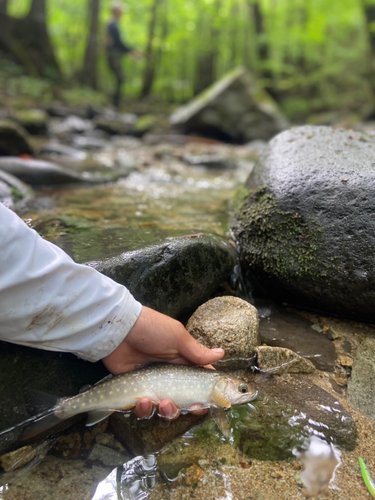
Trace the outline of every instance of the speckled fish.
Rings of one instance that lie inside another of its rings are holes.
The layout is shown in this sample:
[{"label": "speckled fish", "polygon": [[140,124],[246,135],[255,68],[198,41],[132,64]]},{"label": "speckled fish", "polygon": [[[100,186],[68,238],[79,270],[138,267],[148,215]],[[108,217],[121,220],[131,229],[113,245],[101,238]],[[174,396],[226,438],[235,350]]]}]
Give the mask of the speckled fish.
[{"label": "speckled fish", "polygon": [[[49,428],[57,423],[83,413],[88,413],[87,425],[92,425],[99,422],[115,411],[128,410],[132,409],[142,397],[149,397],[155,406],[165,399],[172,399],[181,410],[187,410],[193,406],[197,408],[217,408],[226,409],[232,406],[248,402],[256,398],[258,392],[247,383],[241,380],[213,370],[202,368],[160,363],[156,364],[104,380],[86,391],[73,397],[60,399],[50,411],[49,422],[40,421],[39,429],[47,424]],[[218,423],[223,431],[228,435],[228,430]],[[36,427],[32,433],[35,435]],[[217,413],[215,420],[218,421]]]}]

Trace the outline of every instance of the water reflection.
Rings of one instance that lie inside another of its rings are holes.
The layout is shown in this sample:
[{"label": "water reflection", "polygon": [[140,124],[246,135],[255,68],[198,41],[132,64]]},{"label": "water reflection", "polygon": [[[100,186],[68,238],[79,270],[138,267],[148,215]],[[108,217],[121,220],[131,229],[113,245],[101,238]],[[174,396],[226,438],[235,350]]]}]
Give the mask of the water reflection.
[{"label": "water reflection", "polygon": [[156,459],[154,455],[150,455],[145,457],[136,457],[120,467],[113,470],[106,479],[99,484],[92,500],[144,500],[148,498],[150,493],[156,485],[156,480],[159,475],[156,464]]}]

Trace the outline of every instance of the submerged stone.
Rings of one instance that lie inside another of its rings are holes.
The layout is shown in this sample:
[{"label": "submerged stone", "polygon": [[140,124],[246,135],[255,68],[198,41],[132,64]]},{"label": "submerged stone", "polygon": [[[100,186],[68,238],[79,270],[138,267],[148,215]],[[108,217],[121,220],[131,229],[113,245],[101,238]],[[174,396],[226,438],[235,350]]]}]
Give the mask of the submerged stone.
[{"label": "submerged stone", "polygon": [[367,249],[375,247],[375,223],[373,215],[375,208],[375,183],[374,168],[375,144],[371,137],[361,133],[322,127],[304,126],[284,132],[273,139],[245,184],[247,191],[237,209],[231,226],[238,243],[241,259],[246,276],[256,293],[282,300],[287,303],[328,313],[370,321],[375,320],[374,254]]},{"label": "submerged stone", "polygon": [[192,101],[176,110],[170,117],[170,122],[174,125],[182,128],[185,133],[195,133],[227,139],[237,142],[244,143],[256,139],[267,140],[287,127],[287,121],[271,97],[259,85],[245,68],[239,67],[223,77],[196,97]]},{"label": "submerged stone", "polygon": [[241,405],[230,410],[229,417],[235,441],[243,452],[251,458],[263,460],[283,460],[293,456],[292,452],[295,447],[301,449],[309,436],[315,434],[345,450],[352,450],[356,447],[357,437],[356,423],[346,409],[331,395],[308,380],[290,375],[285,375],[271,378],[256,385],[260,396],[250,405]]},{"label": "submerged stone", "polygon": [[86,263],[116,281],[126,286],[138,301],[145,305],[165,314],[176,318],[195,309],[209,298],[230,275],[236,263],[236,250],[226,239],[212,235],[193,237],[189,236],[173,238],[165,243],[152,245],[105,260]]}]

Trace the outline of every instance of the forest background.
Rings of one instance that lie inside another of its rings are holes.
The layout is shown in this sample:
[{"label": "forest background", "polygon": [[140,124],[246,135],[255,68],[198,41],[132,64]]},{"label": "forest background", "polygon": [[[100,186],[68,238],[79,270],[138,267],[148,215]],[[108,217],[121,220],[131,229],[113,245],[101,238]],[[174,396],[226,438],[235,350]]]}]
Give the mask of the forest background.
[{"label": "forest background", "polygon": [[[151,99],[173,104],[185,102],[229,71],[240,65],[246,66],[278,102],[288,117],[293,120],[304,120],[307,116],[335,111],[347,115],[354,112],[364,117],[371,115],[374,108],[375,82],[375,0],[126,0],[128,10],[119,23],[125,42],[143,52],[143,58],[137,61],[125,56],[123,63],[126,75],[125,93],[128,100]],[[107,104],[114,84],[105,56],[106,25],[110,18],[111,0],[0,0],[0,89],[9,95],[32,92],[42,100],[65,96],[78,102],[87,101]]]}]

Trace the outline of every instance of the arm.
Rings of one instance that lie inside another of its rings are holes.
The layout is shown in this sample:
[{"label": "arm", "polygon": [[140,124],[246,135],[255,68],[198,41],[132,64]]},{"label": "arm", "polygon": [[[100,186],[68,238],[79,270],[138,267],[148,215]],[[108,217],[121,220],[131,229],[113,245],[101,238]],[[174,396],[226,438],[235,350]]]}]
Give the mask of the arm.
[{"label": "arm", "polygon": [[124,53],[133,52],[133,48],[132,48],[128,46],[123,42],[118,28],[118,24],[115,22],[111,22],[108,26],[108,31],[113,41],[112,46],[112,47],[122,51]]},{"label": "arm", "polygon": [[0,203],[0,336],[2,340],[48,350],[70,352],[88,361],[96,361],[110,354],[123,340],[135,323],[141,311],[141,305],[132,296],[126,288],[116,283],[88,266],[77,264],[64,252],[56,246],[46,241],[30,228],[15,214]]},{"label": "arm", "polygon": [[[77,264],[58,247],[46,241],[24,223],[17,215],[0,203],[0,339],[37,348],[56,351],[71,352],[84,359],[94,361],[101,359],[111,373],[117,374],[134,369],[141,364],[153,361],[167,361],[176,363],[203,364],[213,363],[223,356],[224,350],[208,350],[192,338],[182,324],[171,318],[139,304],[125,287],[87,266]],[[171,400],[165,400],[159,406],[159,412],[165,416],[177,415],[177,409]],[[149,399],[143,398],[136,407],[137,416],[151,415],[152,405]]]}]

